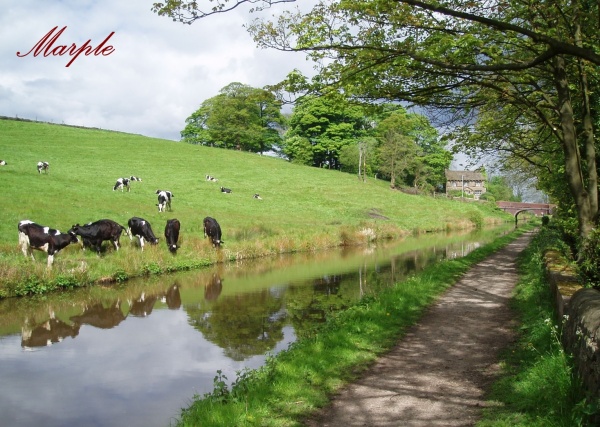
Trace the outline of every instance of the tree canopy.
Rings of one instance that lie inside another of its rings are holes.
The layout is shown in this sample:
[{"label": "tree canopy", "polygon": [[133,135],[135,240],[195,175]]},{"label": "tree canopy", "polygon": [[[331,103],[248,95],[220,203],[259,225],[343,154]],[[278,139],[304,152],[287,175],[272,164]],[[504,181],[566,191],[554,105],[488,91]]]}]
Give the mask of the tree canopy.
[{"label": "tree canopy", "polygon": [[[368,102],[403,101],[435,109],[440,124],[453,125],[455,130],[448,140],[475,153],[488,150],[500,151],[516,167],[530,166],[549,186],[566,184],[567,193],[555,192],[566,198],[560,203],[574,205],[581,238],[585,238],[598,221],[598,191],[595,136],[597,123],[600,34],[598,27],[600,13],[598,1],[572,0],[567,2],[519,0],[482,1],[440,0],[367,0],[363,1],[334,0],[316,3],[309,11],[286,10],[269,20],[256,20],[248,28],[259,46],[285,51],[304,51],[316,64],[318,75],[311,80],[294,71],[277,88],[290,94],[341,92],[354,99]],[[187,22],[246,3],[261,8],[280,2],[275,0],[220,0],[209,13],[198,14],[197,2],[177,1],[155,4],[155,12],[175,17],[184,12],[192,15]]]},{"label": "tree canopy", "polygon": [[218,95],[203,102],[198,110],[186,119],[186,126],[181,133],[182,140],[189,143],[256,152],[264,152],[270,150],[281,143],[280,132],[284,119],[281,113],[281,103],[277,101],[271,92],[235,82],[223,88]]}]

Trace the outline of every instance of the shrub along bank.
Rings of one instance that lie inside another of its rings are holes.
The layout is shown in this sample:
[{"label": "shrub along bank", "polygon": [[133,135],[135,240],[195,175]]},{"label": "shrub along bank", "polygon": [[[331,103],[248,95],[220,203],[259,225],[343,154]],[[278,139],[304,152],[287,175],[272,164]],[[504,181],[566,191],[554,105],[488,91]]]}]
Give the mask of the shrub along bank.
[{"label": "shrub along bank", "polygon": [[[486,203],[466,203],[423,196],[414,196],[390,190],[388,181],[372,180],[365,183],[346,173],[291,164],[283,160],[254,154],[193,145],[116,132],[23,121],[0,120],[0,152],[8,163],[0,169],[3,181],[3,198],[12,202],[5,203],[0,214],[0,297],[34,294],[91,284],[126,280],[131,277],[192,269],[223,261],[266,256],[287,252],[308,251],[343,245],[365,244],[374,239],[394,239],[413,233],[477,227],[512,220],[509,215]],[[133,215],[146,219],[161,240],[157,246],[147,246],[141,253],[138,243],[121,236],[122,250],[114,251],[106,241],[101,257],[90,251],[82,252],[80,244],[69,245],[57,255],[52,270],[46,268],[45,253],[35,252],[36,263],[26,259],[17,246],[17,223],[24,218],[65,232],[74,224],[83,224],[105,218],[111,219],[125,226]],[[224,248],[220,251],[215,251],[203,236],[202,220],[206,215],[216,218],[223,230]],[[181,222],[180,249],[175,257],[168,250],[163,237],[166,219],[176,218]],[[156,189],[173,191],[172,212],[158,213]],[[142,182],[132,182],[130,192],[112,191],[118,177],[141,176]],[[48,173],[37,173],[38,161],[47,161],[51,165]],[[220,185],[233,189],[231,194],[220,193]],[[206,175],[216,176],[218,182],[206,181]],[[258,192],[262,200],[252,198]]]}]

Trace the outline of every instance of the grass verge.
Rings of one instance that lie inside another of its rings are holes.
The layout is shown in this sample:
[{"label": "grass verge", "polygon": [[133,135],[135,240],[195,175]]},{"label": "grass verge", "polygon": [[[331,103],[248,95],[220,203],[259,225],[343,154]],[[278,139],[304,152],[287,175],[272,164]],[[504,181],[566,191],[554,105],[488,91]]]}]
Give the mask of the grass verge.
[{"label": "grass verge", "polygon": [[266,365],[259,369],[239,372],[237,377],[230,386],[220,371],[215,375],[213,392],[200,396],[194,396],[194,402],[182,412],[179,426],[297,426],[316,409],[327,404],[329,397],[345,383],[351,381],[380,355],[392,347],[408,327],[416,322],[423,312],[442,292],[453,284],[473,265],[507,244],[523,232],[524,228],[506,235],[460,259],[441,262],[376,296],[364,298],[354,306],[329,318],[323,327],[312,336],[297,341],[287,350],[267,360]]},{"label": "grass verge", "polygon": [[562,319],[556,319],[552,298],[543,268],[543,254],[546,248],[560,246],[560,242],[547,229],[542,229],[519,258],[520,279],[516,287],[513,302],[514,309],[519,313],[520,321],[518,341],[503,354],[501,364],[502,368],[501,377],[493,386],[483,420],[478,423],[477,427],[534,427],[561,426],[568,427],[589,425],[586,421],[590,415],[598,412],[598,408],[586,404],[581,386],[574,374],[575,370],[571,358],[563,349],[559,339]]},{"label": "grass verge", "polygon": [[[0,119],[0,154],[9,163],[0,169],[5,203],[0,211],[0,298],[44,293],[53,290],[111,281],[124,281],[131,277],[186,270],[223,261],[246,259],[298,251],[309,251],[343,245],[365,244],[372,239],[396,239],[412,233],[473,228],[514,220],[491,203],[464,203],[442,198],[409,195],[390,190],[388,182],[372,179],[365,183],[358,181],[355,176],[337,171],[295,165],[280,159],[248,153],[187,144],[122,133],[41,123]],[[35,264],[18,250],[17,223],[25,219],[66,232],[71,226],[109,218],[125,226],[133,215],[148,220],[160,243],[141,252],[137,239],[132,243],[123,235],[121,239],[122,250],[116,251],[105,241],[102,256],[82,250],[80,244],[70,245],[58,253],[51,271],[46,268],[46,253],[35,251]],[[217,218],[223,231],[224,250],[216,252],[204,237],[202,220],[206,216]],[[163,237],[166,219],[176,218],[181,222],[180,249],[176,257],[169,253]],[[173,211],[158,213],[156,189],[173,191]],[[133,183],[130,192],[112,191],[118,177],[141,176],[143,181]],[[50,162],[49,173],[37,173],[36,164],[41,160]],[[219,177],[219,183],[205,181],[206,174]],[[232,194],[221,194],[220,185],[232,188]],[[262,200],[253,199],[254,193],[260,193]]]}]

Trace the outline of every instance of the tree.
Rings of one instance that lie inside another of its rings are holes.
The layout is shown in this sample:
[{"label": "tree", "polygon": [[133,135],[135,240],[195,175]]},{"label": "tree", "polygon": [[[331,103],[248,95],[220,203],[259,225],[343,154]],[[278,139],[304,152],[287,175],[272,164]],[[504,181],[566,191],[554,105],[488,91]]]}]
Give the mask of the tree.
[{"label": "tree", "polygon": [[[339,155],[344,147],[355,143],[356,139],[365,135],[368,126],[365,119],[365,112],[360,106],[351,104],[346,98],[338,94],[326,97],[307,96],[298,101],[288,121],[288,128],[284,142],[283,153],[290,158],[296,155],[299,141],[291,138],[300,137],[309,141],[312,151],[312,165],[318,167],[325,167],[335,169],[340,168]],[[287,146],[291,140],[295,145],[291,147]]]},{"label": "tree", "polygon": [[[594,138],[595,130],[593,95],[597,90],[600,61],[600,33],[597,29],[599,3],[589,0],[555,1],[503,0],[493,3],[452,0],[376,0],[357,2],[339,0],[315,5],[309,12],[285,11],[271,21],[257,21],[249,28],[259,46],[286,51],[305,51],[319,68],[317,77],[309,81],[294,72],[279,87],[291,92],[308,91],[319,93],[342,90],[346,95],[367,101],[408,101],[443,111],[443,117],[462,124],[462,139],[455,140],[459,144],[469,144],[478,121],[483,120],[489,133],[477,136],[480,148],[488,150],[498,144],[503,151],[541,170],[563,173],[577,217],[580,237],[586,239],[598,218],[598,185]],[[196,2],[169,2],[159,13],[168,15],[177,11],[195,9]],[[546,160],[548,153],[560,156],[560,165],[549,165]],[[236,6],[257,0],[238,0],[231,3]],[[259,7],[268,7],[271,1],[261,1]],[[518,134],[524,134],[532,139],[524,140]]]},{"label": "tree", "polygon": [[497,201],[520,201],[518,197],[514,195],[513,190],[509,185],[505,177],[497,175],[492,177],[487,181],[485,194],[487,197],[491,196]]},{"label": "tree", "polygon": [[365,182],[367,175],[371,175],[377,171],[377,155],[379,143],[375,137],[366,136],[360,138],[354,142],[344,147],[340,151],[339,160],[342,171],[350,173],[357,173],[359,180]]},{"label": "tree", "polygon": [[404,178],[414,166],[418,151],[418,148],[414,141],[409,137],[400,133],[394,129],[388,129],[383,134],[382,144],[380,148],[380,155],[381,161],[380,170],[390,178],[390,187],[395,188],[397,179]]},{"label": "tree", "polygon": [[[305,51],[320,67],[318,76],[306,85],[298,85],[298,75],[281,87],[294,91],[303,90],[320,91],[343,90],[349,95],[369,101],[381,100],[408,101],[434,108],[463,125],[463,136],[471,132],[479,119],[495,119],[495,123],[488,121],[488,129],[503,128],[503,149],[528,161],[538,154],[538,147],[548,151],[558,146],[562,152],[562,169],[573,201],[576,207],[581,238],[587,236],[598,217],[598,197],[593,122],[589,99],[597,80],[587,76],[597,76],[600,57],[595,50],[600,46],[597,28],[598,3],[589,1],[573,1],[566,5],[562,2],[513,0],[491,4],[450,0],[435,1],[385,0],[381,1],[350,2],[338,1],[317,5],[308,13],[284,11],[274,22],[255,22],[251,30],[259,46],[288,51]],[[539,136],[526,145],[517,135],[523,130],[536,132]],[[479,135],[480,149],[495,145],[494,139]],[[579,106],[582,127],[579,134],[573,101]],[[515,126],[512,131],[499,122],[498,116]],[[469,138],[456,141],[462,145]],[[540,140],[549,144],[539,145]]]},{"label": "tree", "polygon": [[232,83],[222,89],[218,95],[203,102],[199,109],[186,119],[186,126],[181,133],[182,140],[190,143],[257,152],[267,151],[282,143],[279,131],[284,120],[280,112],[281,106],[272,93],[262,89],[258,89],[239,83]]}]

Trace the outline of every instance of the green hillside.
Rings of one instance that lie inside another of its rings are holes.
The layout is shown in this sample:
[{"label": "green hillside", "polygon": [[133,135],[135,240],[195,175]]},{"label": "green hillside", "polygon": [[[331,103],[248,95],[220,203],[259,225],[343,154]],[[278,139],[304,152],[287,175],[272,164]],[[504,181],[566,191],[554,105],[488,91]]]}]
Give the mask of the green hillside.
[{"label": "green hillside", "polygon": [[[0,168],[4,199],[0,213],[0,282],[11,290],[3,295],[11,294],[26,280],[53,281],[58,276],[69,285],[71,275],[79,281],[91,281],[108,277],[120,277],[194,267],[200,263],[273,254],[284,251],[309,250],[342,244],[367,242],[360,230],[372,229],[379,237],[398,237],[416,231],[430,231],[470,225],[484,219],[489,222],[508,219],[504,214],[487,206],[404,194],[390,189],[388,182],[373,180],[362,184],[355,176],[335,171],[295,165],[280,159],[249,153],[205,147],[117,132],[15,120],[0,120],[0,158],[9,164]],[[117,254],[108,246],[102,257],[81,250],[78,245],[71,245],[57,255],[52,273],[45,271],[45,253],[36,253],[37,264],[26,260],[18,249],[17,223],[25,218],[66,232],[75,223],[82,224],[108,217],[125,226],[131,216],[143,217],[149,221],[161,243],[142,253],[126,236],[122,237],[123,250]],[[168,253],[163,236],[165,223],[167,218],[178,218],[182,224],[181,249],[175,258]],[[224,249],[218,254],[203,237],[202,219],[206,216],[217,218],[223,230]],[[158,213],[156,189],[171,190],[174,195],[171,212]],[[139,176],[144,181],[132,183],[130,193],[112,190],[117,177]],[[37,161],[49,161],[50,173],[37,174]],[[220,193],[220,185],[233,189],[231,194]],[[206,182],[206,174],[217,177],[220,182]],[[259,193],[264,200],[253,199],[254,193]]]}]

